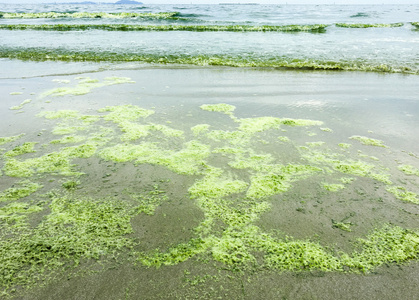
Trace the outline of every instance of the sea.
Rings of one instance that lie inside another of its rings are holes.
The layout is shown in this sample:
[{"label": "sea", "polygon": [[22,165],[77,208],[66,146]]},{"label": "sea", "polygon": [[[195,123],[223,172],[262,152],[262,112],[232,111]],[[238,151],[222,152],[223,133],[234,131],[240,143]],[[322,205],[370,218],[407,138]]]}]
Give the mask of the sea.
[{"label": "sea", "polygon": [[0,299],[415,299],[419,293],[419,5],[260,5],[256,3],[184,4],[163,5],[69,4],[48,3],[42,4],[0,4]]}]

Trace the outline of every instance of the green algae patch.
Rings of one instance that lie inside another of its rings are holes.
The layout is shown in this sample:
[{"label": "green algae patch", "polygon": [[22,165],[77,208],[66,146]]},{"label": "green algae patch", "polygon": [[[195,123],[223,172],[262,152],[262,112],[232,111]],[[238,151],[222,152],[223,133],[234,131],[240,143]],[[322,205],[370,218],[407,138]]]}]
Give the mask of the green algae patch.
[{"label": "green algae patch", "polygon": [[348,149],[353,146],[351,145],[353,144],[344,143],[340,143],[337,145],[343,149]]},{"label": "green algae patch", "polygon": [[155,185],[153,190],[147,193],[137,194],[132,194],[130,195],[133,200],[138,204],[135,208],[136,213],[143,213],[149,215],[154,215],[155,211],[157,208],[159,206],[164,202],[168,200],[168,198],[164,191],[160,190],[158,186],[159,185]]},{"label": "green algae patch", "polygon": [[287,137],[285,136],[279,136],[278,138],[280,141],[288,143],[292,141]]},{"label": "green algae patch", "polygon": [[320,121],[309,120],[303,119],[294,119],[286,118],[282,119],[274,117],[258,117],[256,118],[246,118],[238,119],[239,124],[239,130],[243,131],[247,133],[252,134],[258,132],[260,132],[271,129],[279,129],[281,125],[292,126],[300,126],[304,127],[311,126],[318,126],[324,123]]},{"label": "green algae patch", "polygon": [[27,99],[23,101],[20,105],[16,106],[10,107],[11,110],[18,110],[23,109],[23,106],[29,103],[31,103],[32,100],[31,99]]},{"label": "green algae patch", "polygon": [[344,231],[350,232],[352,231],[351,226],[354,225],[350,222],[336,222],[332,220],[333,225],[332,226],[332,227],[340,229]]},{"label": "green algae patch", "polygon": [[277,129],[283,124],[281,120],[281,119],[273,117],[260,117],[256,118],[244,118],[237,120],[240,124],[238,129],[249,134],[254,134],[252,133],[261,132],[270,129]]},{"label": "green algae patch", "polygon": [[38,143],[34,142],[26,142],[19,146],[16,147],[10,151],[7,152],[3,155],[6,157],[13,157],[21,155],[28,153],[33,153],[37,151],[35,149],[34,151],[34,146]]},{"label": "green algae patch", "polygon": [[204,133],[207,133],[209,129],[210,125],[208,124],[200,124],[193,126],[191,129],[192,133],[196,136],[200,135]]},{"label": "green algae patch", "polygon": [[411,65],[385,64],[370,62],[368,63],[355,60],[349,61],[331,61],[318,59],[287,57],[274,55],[261,57],[252,55],[244,57],[236,55],[214,54],[206,54],[188,55],[186,54],[170,55],[155,53],[121,52],[109,51],[102,51],[100,52],[87,50],[83,51],[66,49],[50,49],[39,47],[30,48],[26,47],[10,47],[4,46],[0,48],[0,58],[4,58],[37,61],[92,61],[99,62],[103,61],[116,62],[138,62],[162,64],[175,64],[205,66],[219,66],[240,67],[263,68],[276,68],[295,69],[349,71],[389,73],[419,74],[418,67]]},{"label": "green algae patch", "polygon": [[10,95],[19,95],[23,94],[23,92],[11,92]]},{"label": "green algae patch", "polygon": [[133,161],[138,164],[142,164],[146,163],[165,166],[176,173],[193,175],[199,173],[204,161],[210,154],[210,150],[208,146],[198,142],[199,141],[191,141],[184,144],[184,148],[178,151],[166,150],[159,147],[152,143],[143,143],[139,145],[125,144],[116,145],[116,146],[103,149],[99,154],[103,159],[119,162]]},{"label": "green algae patch", "polygon": [[333,132],[333,130],[329,128],[324,127],[322,128],[319,129],[325,132]]},{"label": "green algae patch", "polygon": [[344,266],[348,267],[354,271],[368,272],[377,267],[389,262],[400,263],[419,258],[418,244],[419,246],[419,235],[417,232],[401,228],[402,227],[386,225],[381,230],[376,230],[365,239],[358,239],[358,250],[354,251],[350,256],[346,254],[341,254],[341,259]]},{"label": "green algae patch", "polygon": [[13,142],[19,139],[24,136],[24,134],[20,134],[20,135],[8,137],[0,137],[0,145],[2,145],[8,143]]},{"label": "green algae patch", "polygon": [[388,148],[387,147],[387,146],[383,144],[383,141],[366,137],[362,136],[351,136],[350,139],[358,140],[360,142],[365,145],[380,147]]},{"label": "green algae patch", "polygon": [[151,253],[140,253],[138,257],[138,261],[144,265],[149,267],[153,266],[158,268],[163,265],[169,266],[178,264],[185,261],[194,256],[205,251],[208,247],[204,240],[196,238],[191,240],[187,243],[181,243],[171,248],[166,252],[161,252],[157,250]]},{"label": "green algae patch", "polygon": [[387,191],[391,193],[398,199],[404,201],[410,202],[415,204],[419,204],[419,198],[417,194],[413,192],[409,191],[405,188],[401,186],[389,186],[391,187],[387,187]]},{"label": "green algae patch", "polygon": [[18,238],[12,238],[3,240],[0,246],[0,285],[6,289],[18,285],[28,287],[32,286],[40,279],[44,279],[55,272],[60,272],[64,267],[77,266],[82,259],[92,258],[98,260],[102,257],[109,257],[116,256],[116,252],[132,246],[133,242],[124,236],[132,232],[130,221],[131,217],[124,203],[116,200],[96,200],[89,198],[84,198],[54,195],[49,206],[50,212],[32,232],[23,234]]},{"label": "green algae patch", "polygon": [[57,139],[50,142],[52,144],[63,144],[78,143],[84,141],[86,138],[83,136],[69,135],[71,136],[65,136],[60,139]]},{"label": "green algae patch", "polygon": [[102,118],[105,120],[114,122],[118,124],[127,121],[135,121],[141,118],[145,118],[155,113],[154,111],[141,108],[137,106],[131,105],[122,105],[118,106],[108,106],[99,110],[99,112],[110,112]]},{"label": "green algae patch", "polygon": [[410,165],[401,165],[397,167],[399,168],[398,169],[407,175],[414,175],[419,176],[419,169],[416,168]]},{"label": "green algae patch", "polygon": [[68,176],[80,175],[81,174],[73,171],[73,166],[71,163],[71,158],[87,158],[92,156],[96,151],[97,147],[93,144],[86,144],[78,146],[67,147],[58,152],[53,152],[40,157],[23,160],[19,160],[12,158],[7,160],[3,169],[6,175],[13,177],[30,177],[36,174],[48,173],[57,174]]},{"label": "green algae patch", "polygon": [[[36,205],[31,205],[28,203],[16,202],[12,202],[7,205],[0,208],[0,229],[2,230],[2,234],[18,234],[25,231],[27,225],[28,215],[42,211],[43,207]],[[1,287],[1,280],[0,285]],[[1,257],[0,260],[1,263]]]},{"label": "green algae patch", "polygon": [[3,12],[1,18],[7,19],[35,19],[44,18],[48,19],[69,18],[73,18],[80,19],[78,18],[88,19],[92,18],[96,19],[101,18],[117,19],[134,18],[159,19],[178,19],[179,12],[169,12],[147,13],[134,13],[124,12],[118,13],[96,12],[49,12],[27,13],[15,13]]},{"label": "green algae patch", "polygon": [[37,115],[39,117],[43,117],[47,119],[61,119],[74,118],[78,118],[79,116],[79,112],[74,110],[60,110],[58,111],[46,111],[42,112]]},{"label": "green algae patch", "polygon": [[262,198],[285,192],[292,186],[291,183],[295,180],[310,176],[322,171],[321,169],[308,165],[291,165],[280,165],[266,166],[264,167],[270,171],[265,170],[257,173],[251,177],[251,184],[247,192],[247,196],[251,198]]},{"label": "green algae patch", "polygon": [[210,104],[202,105],[200,107],[201,109],[206,111],[217,112],[221,112],[229,115],[232,114],[236,107],[235,106],[223,103],[219,103],[221,104],[216,104],[208,105]]},{"label": "green algae patch", "polygon": [[71,95],[76,96],[88,94],[93,89],[117,84],[130,83],[134,83],[130,78],[124,77],[110,77],[106,78],[101,82],[96,79],[92,79],[88,77],[78,77],[79,82],[76,86],[72,87],[63,87],[52,89],[48,91],[44,92],[40,95],[40,98],[44,98],[49,96],[54,97],[59,97],[67,95]]},{"label": "green algae patch", "polygon": [[24,180],[17,183],[17,187],[12,187],[0,192],[0,202],[7,201],[15,201],[28,196],[34,193],[42,188],[43,186],[37,183],[34,183],[28,180]]},{"label": "green algae patch", "polygon": [[80,181],[71,180],[64,182],[62,185],[63,188],[68,191],[72,191],[76,189],[80,184]]},{"label": "green algae patch", "polygon": [[378,24],[380,23],[374,24],[366,24],[356,23],[358,24],[350,23],[340,23],[334,24],[337,26],[335,27],[354,28],[387,28],[400,27],[404,26],[404,24],[400,22],[401,23]]},{"label": "green algae patch", "polygon": [[342,184],[337,184],[323,183],[322,185],[325,190],[333,192],[336,192],[345,188],[346,187]]},{"label": "green algae patch", "polygon": [[[281,26],[263,25],[259,26],[243,25],[140,25],[118,24],[56,24],[52,25],[48,24],[37,25],[25,24],[0,24],[0,30],[29,30],[52,31],[95,30],[118,31],[181,31],[204,32],[214,31],[225,32],[308,32],[323,33],[328,26],[323,24],[301,25],[285,25]],[[184,19],[172,16],[167,16],[160,14],[151,14],[147,16],[158,19]],[[118,15],[112,14],[105,15],[95,15],[95,18],[117,18]],[[140,17],[143,18],[147,15],[142,15],[137,15],[136,18]]]},{"label": "green algae patch", "polygon": [[189,192],[192,198],[198,198],[202,197],[207,198],[221,198],[233,194],[243,192],[247,189],[249,183],[239,180],[233,180],[222,174],[222,169],[214,169],[209,171],[206,176],[202,179],[195,182],[194,185],[189,188]]}]

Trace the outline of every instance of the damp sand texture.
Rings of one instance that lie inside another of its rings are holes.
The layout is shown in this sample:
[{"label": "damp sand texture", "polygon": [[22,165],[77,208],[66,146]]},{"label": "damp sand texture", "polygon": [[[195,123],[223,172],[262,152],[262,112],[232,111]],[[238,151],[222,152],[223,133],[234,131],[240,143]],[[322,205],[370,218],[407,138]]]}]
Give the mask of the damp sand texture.
[{"label": "damp sand texture", "polygon": [[[375,286],[385,285],[391,278],[404,278],[409,275],[416,280],[419,239],[416,210],[419,202],[417,159],[411,151],[403,152],[393,147],[391,141],[370,131],[343,135],[341,129],[327,119],[294,117],[279,112],[254,116],[239,103],[218,102],[182,105],[176,104],[170,109],[145,103],[97,105],[96,109],[87,110],[80,105],[102,90],[109,92],[122,88],[136,90],[137,80],[124,77],[72,77],[69,82],[52,81],[51,89],[39,91],[35,100],[25,106],[24,116],[43,126],[39,134],[27,131],[1,137],[1,170],[2,188],[0,194],[2,297],[43,299],[58,295],[63,299],[105,297],[135,299],[141,294],[147,299],[224,298],[256,299],[262,293],[268,297],[298,297],[292,286],[309,284],[305,297],[322,293],[315,285],[326,286],[327,298],[352,296],[338,293],[336,284],[347,283],[352,293],[356,293],[357,282],[379,279]],[[414,288],[406,285],[405,296]],[[75,101],[70,107],[65,101]]]}]

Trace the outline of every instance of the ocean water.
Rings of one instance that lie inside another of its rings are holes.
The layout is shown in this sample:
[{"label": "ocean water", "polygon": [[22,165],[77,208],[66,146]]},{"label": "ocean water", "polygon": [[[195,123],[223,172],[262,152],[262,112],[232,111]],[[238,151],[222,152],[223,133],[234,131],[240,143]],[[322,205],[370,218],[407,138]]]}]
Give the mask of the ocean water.
[{"label": "ocean water", "polygon": [[[0,21],[1,28],[0,57],[20,57],[39,60],[102,60],[107,61],[122,60],[158,63],[158,62],[226,65],[332,69],[348,69],[418,73],[419,40],[417,27],[411,24],[419,20],[419,7],[415,5],[387,5],[369,6],[335,5],[321,6],[273,5],[124,5],[3,5],[1,9],[4,13]],[[261,32],[263,26],[273,26],[304,25],[308,27],[320,24],[328,26],[320,30],[273,32]],[[79,25],[127,25],[111,31],[96,29],[79,30]],[[34,30],[30,27],[23,31],[12,26],[16,24],[57,26],[54,29]],[[335,24],[377,24],[391,27],[354,28],[339,27]],[[95,13],[134,13],[140,15],[132,16],[102,15],[76,16],[82,12]],[[260,28],[252,32],[239,29],[235,32],[218,30],[223,27],[243,26]],[[31,18],[30,14],[43,12],[68,13],[63,17],[55,16]],[[129,26],[160,26],[160,30],[129,31]],[[167,31],[161,31],[169,26],[182,26],[187,28]],[[62,53],[60,58],[48,56],[49,51]],[[68,25],[66,31],[59,31],[58,24]],[[204,27],[197,32],[196,26]],[[79,58],[69,58],[68,54]],[[19,13],[14,16],[6,13]]]},{"label": "ocean water", "polygon": [[419,5],[310,5],[28,5],[0,5],[0,298],[22,299],[414,299],[419,292],[419,146],[419,52]]}]

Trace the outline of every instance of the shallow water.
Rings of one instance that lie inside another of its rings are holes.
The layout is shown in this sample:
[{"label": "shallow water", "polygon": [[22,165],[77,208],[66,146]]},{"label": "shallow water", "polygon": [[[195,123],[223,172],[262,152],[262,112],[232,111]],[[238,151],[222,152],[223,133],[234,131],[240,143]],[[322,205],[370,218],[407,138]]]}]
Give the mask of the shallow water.
[{"label": "shallow water", "polygon": [[[46,287],[30,284],[31,290],[16,294],[26,299],[87,299],[96,297],[135,298],[141,293],[145,299],[235,297],[243,300],[258,297],[321,297],[325,299],[343,298],[408,297],[418,291],[417,262],[404,265],[385,262],[386,266],[374,266],[367,275],[325,271],[317,267],[302,272],[288,271],[284,273],[263,261],[269,254],[249,243],[240,255],[227,244],[256,238],[243,228],[258,228],[258,232],[279,239],[289,238],[321,245],[336,255],[340,251],[353,254],[356,238],[364,238],[385,224],[413,230],[418,229],[417,204],[399,199],[386,189],[398,185],[418,194],[418,175],[407,175],[397,168],[404,164],[419,169],[416,128],[419,124],[417,76],[350,72],[320,72],[188,67],[158,67],[150,65],[104,65],[72,63],[41,63],[6,61],[11,70],[28,70],[27,77],[18,72],[0,75],[2,137],[25,135],[14,141],[1,145],[3,149],[1,191],[18,186],[22,178],[11,176],[10,160],[27,161],[68,147],[92,143],[92,137],[101,131],[108,140],[98,140],[93,155],[68,157],[74,171],[85,172],[80,176],[34,168],[29,180],[44,185],[41,189],[17,202],[42,207],[42,212],[8,214],[26,216],[29,232],[40,232],[41,224],[47,225],[54,212],[48,192],[54,191],[55,199],[71,199],[82,211],[86,201],[110,201],[136,207],[138,199],[155,199],[144,206],[155,214],[129,212],[132,233],[126,236],[135,244],[133,250],[118,249],[116,257],[111,247],[102,249],[94,242],[91,247],[103,252],[98,262],[86,253],[82,254],[80,268],[69,268],[66,276],[51,265],[52,278],[45,272]],[[84,115],[106,116],[109,112],[100,111],[103,107],[127,104],[153,111],[152,116],[129,121],[143,125],[158,124],[178,131],[172,133],[149,128],[148,135],[130,140],[127,125],[105,119],[86,125],[86,129],[73,133],[86,140],[65,144],[49,144],[66,135],[52,134],[59,124],[64,128],[78,125],[78,119],[73,117],[53,119],[37,116],[40,112],[74,110]],[[133,262],[140,252],[147,257],[157,248],[163,253],[197,238],[203,239],[209,248],[171,265],[145,268],[146,260]],[[235,140],[214,139],[221,131],[237,131],[245,119],[254,120],[262,117],[314,120],[324,122],[305,126],[269,125]],[[320,169],[313,173],[285,175],[286,189],[274,191],[257,189],[257,176],[271,176],[267,169],[273,166],[310,165]],[[319,153],[331,157],[336,154],[340,163],[361,162],[374,168],[362,175],[337,171],[333,161],[316,161],[313,157]],[[149,163],[128,158],[115,147],[138,147],[147,142],[155,143],[157,155],[146,154]],[[90,91],[83,95],[44,96],[46,91],[57,88],[77,87],[83,80],[78,77],[97,79],[86,85]],[[179,156],[180,164],[169,156],[186,149],[189,141],[195,141],[212,151],[207,157]],[[234,106],[233,116],[222,112],[202,110],[201,105],[224,103]],[[201,190],[218,196],[197,197],[196,189],[205,177],[220,190]],[[13,156],[4,154],[25,142],[35,142],[34,152]],[[234,167],[233,161],[247,162],[247,155],[261,155],[260,166]],[[361,144],[354,136],[363,136],[381,141],[387,148]],[[219,152],[220,147],[231,147],[239,151],[251,151],[243,156]],[[131,82],[104,85],[108,77],[129,78]],[[209,130],[196,135],[190,129],[199,124],[210,124]],[[24,239],[19,231],[7,231],[2,227],[4,240],[11,234],[17,240]],[[235,192],[222,186],[227,182],[246,185]],[[67,191],[61,184],[70,180],[78,181],[76,189]],[[221,181],[212,177],[211,168],[222,169]],[[142,198],[158,186],[158,198]],[[212,217],[216,223],[204,230],[202,222]],[[33,99],[19,110],[9,110],[26,99]],[[224,251],[240,261],[233,263],[223,259]],[[337,192],[326,190],[325,184],[339,184]],[[226,210],[221,211],[204,203],[217,203]],[[247,255],[255,256],[256,262],[241,260]],[[85,224],[67,220],[70,227]],[[381,174],[388,179],[373,178],[371,174]],[[388,282],[397,282],[398,289],[391,288]],[[341,148],[340,143],[351,144],[350,148]],[[3,210],[11,201],[1,201]],[[342,184],[341,177],[354,180]],[[272,160],[266,160],[262,155],[270,155]],[[347,286],[345,291],[338,289],[342,285]],[[244,221],[245,227],[235,224]],[[258,213],[255,205],[262,205]]]}]

